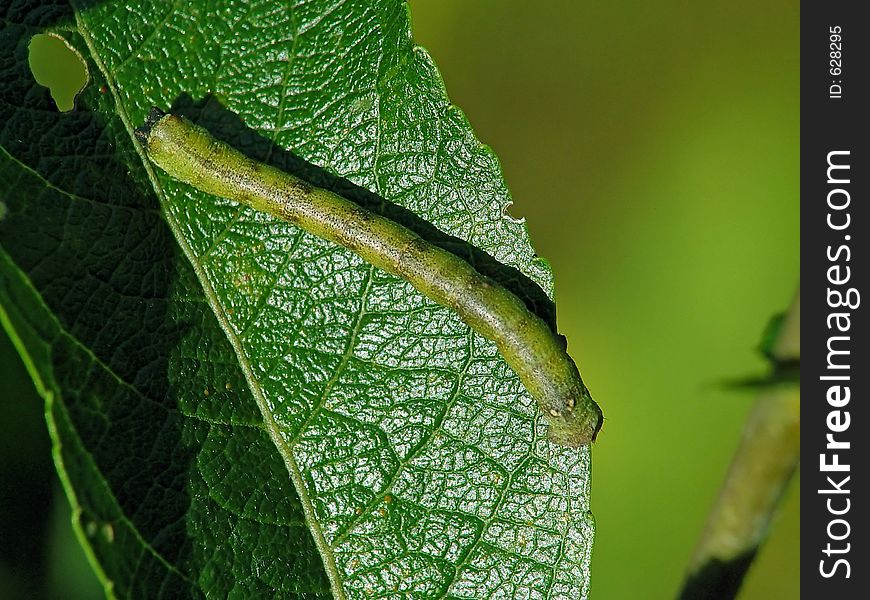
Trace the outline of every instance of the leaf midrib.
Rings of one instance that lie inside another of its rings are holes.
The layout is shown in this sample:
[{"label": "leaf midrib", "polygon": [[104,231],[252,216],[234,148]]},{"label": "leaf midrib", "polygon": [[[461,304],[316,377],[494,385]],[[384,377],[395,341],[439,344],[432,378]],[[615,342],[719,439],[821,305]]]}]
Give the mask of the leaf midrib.
[{"label": "leaf midrib", "polygon": [[[286,445],[270,410],[261,386],[255,375],[240,340],[235,333],[211,283],[192,248],[185,239],[180,225],[171,211],[163,211],[164,217],[177,243],[190,263],[202,288],[207,301],[239,360],[239,364],[264,420],[265,428],[282,458],[298,495],[304,516],[315,545],[323,561],[324,568],[329,579],[333,596],[338,600],[346,600],[342,577],[336,565],[334,556],[317,519],[313,503],[304,484],[301,471],[291,448]],[[77,27],[95,63],[105,79],[122,123],[163,206],[168,201],[150,162],[135,137],[133,125],[119,94],[116,82],[99,56],[88,29],[81,19],[78,9],[74,10]]]}]

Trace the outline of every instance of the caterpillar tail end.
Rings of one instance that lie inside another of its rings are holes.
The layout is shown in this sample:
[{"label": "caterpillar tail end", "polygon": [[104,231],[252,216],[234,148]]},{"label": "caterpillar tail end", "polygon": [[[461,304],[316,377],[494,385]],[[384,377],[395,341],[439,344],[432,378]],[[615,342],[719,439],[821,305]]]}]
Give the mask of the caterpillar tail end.
[{"label": "caterpillar tail end", "polygon": [[143,125],[134,130],[134,135],[141,143],[147,147],[147,142],[150,135],[151,131],[155,124],[168,114],[156,106],[152,106],[148,116]]}]

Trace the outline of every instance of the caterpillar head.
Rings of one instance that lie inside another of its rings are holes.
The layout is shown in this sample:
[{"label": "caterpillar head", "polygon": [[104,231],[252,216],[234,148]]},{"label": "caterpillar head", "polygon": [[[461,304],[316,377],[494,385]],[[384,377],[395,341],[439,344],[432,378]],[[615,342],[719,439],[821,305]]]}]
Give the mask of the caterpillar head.
[{"label": "caterpillar head", "polygon": [[544,412],[549,424],[548,437],[554,443],[569,447],[581,447],[594,442],[603,424],[603,414],[600,408],[591,398],[588,391],[584,388],[579,399],[572,397],[566,401],[564,409],[558,411],[552,409]]}]

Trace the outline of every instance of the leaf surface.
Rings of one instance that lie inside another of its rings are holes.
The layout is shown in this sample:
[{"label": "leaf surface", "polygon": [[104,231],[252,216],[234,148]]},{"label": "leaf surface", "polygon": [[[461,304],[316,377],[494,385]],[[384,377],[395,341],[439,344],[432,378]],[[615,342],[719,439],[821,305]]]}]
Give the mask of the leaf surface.
[{"label": "leaf surface", "polygon": [[[288,6],[271,2],[76,2],[76,10],[33,3],[7,10],[0,39],[3,46],[0,152],[0,182],[5,206],[0,225],[0,317],[17,342],[46,401],[57,461],[85,543],[108,588],[117,596],[572,598],[586,596],[593,524],[588,510],[589,452],[550,445],[537,407],[491,343],[470,331],[454,314],[348,252],[282,222],[175,182],[147,165],[131,136],[152,105],[174,108],[249,154],[337,191],[422,231],[488,270],[546,313],[548,304],[532,281],[551,293],[551,272],[533,253],[525,227],[503,215],[510,200],[493,153],[477,141],[464,117],[448,100],[436,69],[426,53],[412,44],[406,6],[399,2],[317,2]],[[26,69],[28,37],[48,29],[58,32],[87,59],[92,79],[73,114],[58,114]]]}]

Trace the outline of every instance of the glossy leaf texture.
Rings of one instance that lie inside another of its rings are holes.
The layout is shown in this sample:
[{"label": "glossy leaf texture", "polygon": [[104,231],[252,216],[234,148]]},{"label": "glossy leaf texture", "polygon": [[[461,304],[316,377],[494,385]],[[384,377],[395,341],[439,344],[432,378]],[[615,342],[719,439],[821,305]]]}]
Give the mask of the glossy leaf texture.
[{"label": "glossy leaf texture", "polygon": [[[287,224],[173,181],[149,166],[131,135],[153,105],[185,114],[243,151],[386,213],[467,257],[514,288],[546,316],[553,282],[547,264],[535,257],[524,226],[504,215],[510,199],[493,153],[477,140],[462,113],[450,104],[433,61],[412,41],[407,6],[395,0],[278,2],[75,2],[73,6],[22,1],[7,6],[0,29],[0,123],[0,318],[20,349],[44,398],[57,461],[82,539],[110,594],[120,597],[585,598],[594,524],[589,509],[590,452],[551,445],[536,406],[490,342],[476,335],[451,312],[348,252]],[[73,113],[59,114],[27,69],[27,40],[45,30],[59,33],[88,60],[91,79]]]}]

